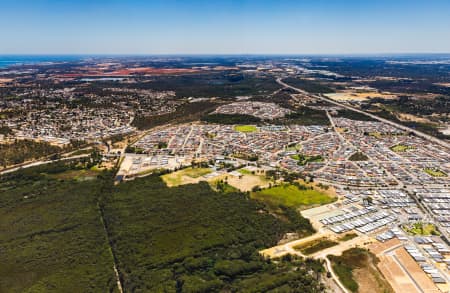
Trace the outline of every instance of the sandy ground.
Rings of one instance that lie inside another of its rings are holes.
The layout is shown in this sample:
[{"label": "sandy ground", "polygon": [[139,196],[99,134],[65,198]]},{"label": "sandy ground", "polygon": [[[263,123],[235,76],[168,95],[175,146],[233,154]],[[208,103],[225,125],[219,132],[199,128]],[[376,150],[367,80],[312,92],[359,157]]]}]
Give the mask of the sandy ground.
[{"label": "sandy ground", "polygon": [[411,121],[423,123],[432,123],[431,121],[425,118],[419,117],[414,115],[403,113],[399,113],[397,114],[401,120],[407,121]]},{"label": "sandy ground", "polygon": [[368,246],[368,249],[373,253],[376,255],[380,255],[384,253],[387,250],[392,249],[399,246],[401,243],[397,238],[393,238],[383,243],[378,241]]},{"label": "sandy ground", "polygon": [[450,135],[450,125],[447,125],[446,128],[442,129],[441,132],[442,133],[446,135]]},{"label": "sandy ground", "polygon": [[373,98],[393,99],[396,98],[396,95],[385,93],[372,92],[370,91],[365,92],[345,91],[346,92],[335,93],[325,94],[325,96],[337,101],[362,101]]},{"label": "sandy ground", "polygon": [[268,181],[264,178],[258,175],[254,175],[246,174],[244,176],[243,174],[241,179],[238,177],[230,175],[228,177],[228,184],[242,191],[251,191],[254,186],[267,187],[269,186],[269,181]]},{"label": "sandy ground", "polygon": [[352,273],[359,286],[358,293],[391,293],[394,291],[389,286],[389,282],[385,279],[381,272],[371,262],[368,268],[355,269]]},{"label": "sandy ground", "polygon": [[438,289],[433,282],[423,271],[414,259],[408,254],[404,248],[400,248],[394,251],[399,261],[401,262],[421,288],[424,292],[439,292]]},{"label": "sandy ground", "polygon": [[446,87],[450,87],[450,83],[435,83],[436,85]]},{"label": "sandy ground", "polygon": [[413,284],[410,279],[396,263],[393,258],[385,255],[382,255],[378,257],[380,260],[378,267],[393,288],[395,292],[405,292],[412,293],[419,292]]},{"label": "sandy ground", "polygon": [[[182,164],[186,164],[185,159],[181,157],[168,157],[168,163],[164,165],[149,165],[150,156],[143,154],[142,155],[138,154],[126,154],[123,158],[117,175],[140,175],[155,169],[161,169],[159,168],[170,169],[174,169],[181,166]],[[140,163],[134,164],[134,159],[138,159],[138,158],[142,159]]]},{"label": "sandy ground", "polygon": [[2,86],[6,84],[6,83],[10,83],[10,82],[14,81],[14,79],[8,78],[0,78],[0,86]]},{"label": "sandy ground", "polygon": [[370,250],[377,255],[380,261],[377,265],[379,269],[396,292],[420,292],[421,289],[424,292],[440,292],[439,290],[429,277],[424,273],[420,267],[401,245],[399,246],[400,242],[395,238],[384,243],[378,243],[368,246]]}]

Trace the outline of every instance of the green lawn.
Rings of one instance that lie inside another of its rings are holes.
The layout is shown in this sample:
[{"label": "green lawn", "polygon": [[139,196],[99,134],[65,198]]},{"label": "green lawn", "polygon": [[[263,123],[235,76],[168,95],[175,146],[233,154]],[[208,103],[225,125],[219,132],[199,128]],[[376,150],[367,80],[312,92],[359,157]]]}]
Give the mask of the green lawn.
[{"label": "green lawn", "polygon": [[323,193],[316,190],[306,189],[308,190],[300,190],[297,186],[289,184],[285,184],[283,185],[274,187],[262,190],[262,191],[252,193],[252,198],[258,199],[268,203],[273,206],[277,206],[282,205],[290,207],[296,207],[308,205],[325,204],[332,202],[334,199]]},{"label": "green lawn", "polygon": [[393,146],[390,148],[392,151],[399,153],[397,152],[404,152],[408,150],[412,150],[415,149],[411,146],[404,145],[400,144]]},{"label": "green lawn", "polygon": [[424,171],[426,173],[433,177],[445,177],[448,175],[442,171],[438,169],[429,168],[425,168]]},{"label": "green lawn", "polygon": [[235,131],[248,133],[249,132],[255,132],[257,131],[257,127],[253,125],[238,125],[234,127],[234,129]]},{"label": "green lawn", "polygon": [[420,236],[427,235],[439,235],[439,233],[436,229],[435,225],[434,225],[430,223],[424,223],[418,222],[410,225],[404,226],[403,225],[403,229],[408,233],[412,235],[422,235]]},{"label": "green lawn", "polygon": [[319,156],[308,156],[301,154],[293,154],[295,155],[291,155],[291,158],[295,160],[297,160],[299,165],[303,166],[309,163],[317,162],[321,162],[324,160],[322,156],[318,155]]},{"label": "green lawn", "polygon": [[246,169],[239,169],[238,172],[244,175],[252,175],[252,172]]}]

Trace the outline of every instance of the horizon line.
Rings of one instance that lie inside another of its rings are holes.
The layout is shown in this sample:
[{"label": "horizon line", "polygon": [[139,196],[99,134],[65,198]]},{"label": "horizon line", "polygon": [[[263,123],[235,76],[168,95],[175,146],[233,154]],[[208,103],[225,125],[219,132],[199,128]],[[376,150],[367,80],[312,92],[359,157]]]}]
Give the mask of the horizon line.
[{"label": "horizon line", "polygon": [[383,52],[375,53],[377,52],[361,53],[0,53],[0,56],[122,56],[126,57],[141,56],[386,56],[426,55],[450,55],[450,51],[448,52]]}]

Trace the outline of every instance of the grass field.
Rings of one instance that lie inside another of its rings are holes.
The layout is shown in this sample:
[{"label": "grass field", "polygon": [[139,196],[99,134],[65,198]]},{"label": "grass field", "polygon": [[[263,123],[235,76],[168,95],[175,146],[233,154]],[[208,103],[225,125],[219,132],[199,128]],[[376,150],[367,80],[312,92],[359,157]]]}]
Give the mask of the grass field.
[{"label": "grass field", "polygon": [[309,255],[314,253],[325,249],[336,245],[339,243],[326,238],[320,238],[302,244],[294,247],[294,249],[298,250],[304,254]]},{"label": "grass field", "polygon": [[240,191],[236,188],[227,183],[226,183],[222,180],[215,180],[211,182],[209,182],[209,184],[213,190],[220,192],[227,193],[235,193]]},{"label": "grass field", "polygon": [[299,165],[303,166],[309,163],[317,162],[321,162],[324,160],[320,155],[316,156],[308,156],[301,154],[293,154],[295,155],[291,155],[291,158],[295,160],[297,160]]},{"label": "grass field", "polygon": [[447,174],[442,171],[438,169],[429,168],[425,168],[424,171],[426,173],[433,177],[447,177]]},{"label": "grass field", "polygon": [[213,171],[209,168],[190,168],[183,169],[175,172],[163,175],[161,177],[166,184],[170,187],[177,186],[185,184],[193,183],[197,183],[198,182],[200,177],[208,174],[212,172]]},{"label": "grass field", "polygon": [[50,177],[55,179],[68,180],[73,179],[78,181],[91,180],[95,179],[100,173],[100,171],[98,170],[88,169],[90,170],[83,169],[79,169],[81,170],[68,170],[60,173],[47,175]]},{"label": "grass field", "polygon": [[411,146],[404,145],[400,144],[394,146],[393,145],[390,149],[395,152],[399,153],[400,152],[405,152],[409,150],[413,150],[414,148]]},{"label": "grass field", "polygon": [[257,131],[257,127],[252,125],[236,125],[234,128],[235,131],[242,132],[246,133],[255,132]]},{"label": "grass field", "polygon": [[419,222],[412,224],[403,226],[403,229],[408,233],[412,235],[417,235],[421,236],[426,235],[439,235],[440,233],[436,230],[436,226],[430,223],[426,223]]},{"label": "grass field", "polygon": [[297,207],[310,205],[325,204],[332,202],[334,199],[326,194],[319,191],[313,189],[301,190],[297,186],[289,184],[283,184],[283,185],[270,188],[260,191],[251,193],[252,198],[261,200],[267,203],[272,206],[277,206],[282,205],[290,207]]}]

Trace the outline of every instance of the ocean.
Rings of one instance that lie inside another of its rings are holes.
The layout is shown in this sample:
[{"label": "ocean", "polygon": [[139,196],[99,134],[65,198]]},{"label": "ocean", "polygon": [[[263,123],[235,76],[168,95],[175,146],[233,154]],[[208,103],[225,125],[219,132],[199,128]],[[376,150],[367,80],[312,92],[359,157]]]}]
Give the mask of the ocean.
[{"label": "ocean", "polygon": [[80,60],[85,58],[89,56],[73,55],[0,55],[0,68],[4,68],[12,65],[29,64],[33,64],[45,62],[54,62],[75,61]]}]

